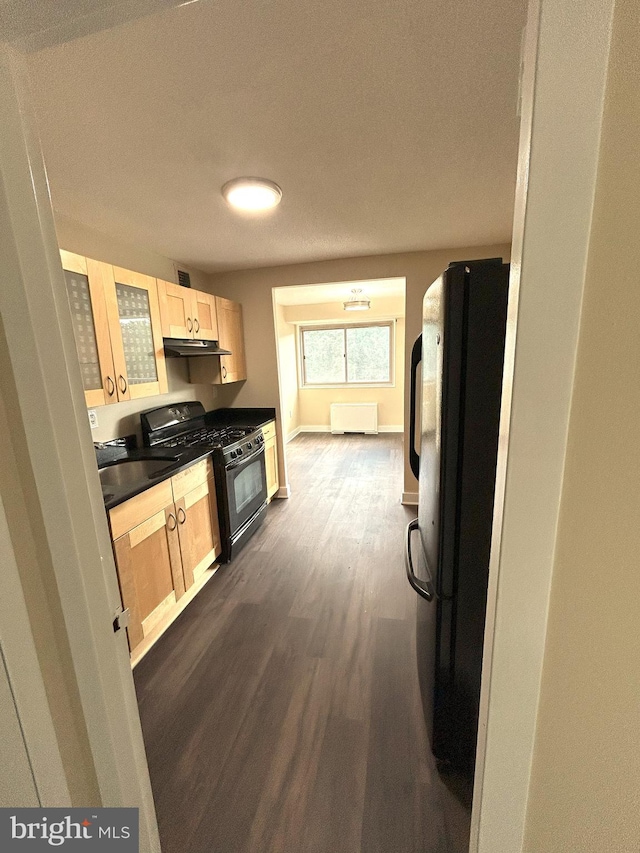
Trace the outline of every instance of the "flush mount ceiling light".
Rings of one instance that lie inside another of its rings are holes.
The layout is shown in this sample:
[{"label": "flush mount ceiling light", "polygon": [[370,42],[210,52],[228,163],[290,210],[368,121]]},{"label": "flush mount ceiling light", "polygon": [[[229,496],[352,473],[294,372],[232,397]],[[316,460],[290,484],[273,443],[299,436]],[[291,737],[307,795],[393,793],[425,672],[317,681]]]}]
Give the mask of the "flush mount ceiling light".
[{"label": "flush mount ceiling light", "polygon": [[351,290],[352,295],[347,302],[346,300],[343,304],[345,311],[368,310],[370,307],[370,300],[364,296],[361,296],[363,290],[359,288],[355,288]]},{"label": "flush mount ceiling light", "polygon": [[282,196],[282,191],[279,186],[270,180],[252,177],[240,177],[227,182],[221,189],[222,194],[230,206],[239,210],[251,212],[257,212],[272,209],[280,203]]}]

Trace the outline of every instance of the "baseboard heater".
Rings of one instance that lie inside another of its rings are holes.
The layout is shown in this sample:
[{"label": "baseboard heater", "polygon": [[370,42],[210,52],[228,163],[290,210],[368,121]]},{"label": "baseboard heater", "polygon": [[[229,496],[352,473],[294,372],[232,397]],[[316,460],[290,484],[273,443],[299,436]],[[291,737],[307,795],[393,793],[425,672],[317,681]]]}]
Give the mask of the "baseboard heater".
[{"label": "baseboard heater", "polygon": [[331,434],[355,433],[378,434],[378,407],[377,403],[334,403],[330,405]]}]

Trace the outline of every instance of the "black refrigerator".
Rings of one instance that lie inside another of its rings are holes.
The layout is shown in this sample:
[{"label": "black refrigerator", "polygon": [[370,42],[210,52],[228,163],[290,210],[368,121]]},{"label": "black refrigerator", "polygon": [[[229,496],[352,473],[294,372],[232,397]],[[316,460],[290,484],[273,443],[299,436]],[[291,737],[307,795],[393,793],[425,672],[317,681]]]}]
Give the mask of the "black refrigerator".
[{"label": "black refrigerator", "polygon": [[[420,597],[417,610],[417,654],[424,709],[432,736],[432,750],[442,766],[450,766],[472,778],[477,735],[485,618],[494,497],[507,310],[509,267],[498,258],[453,264],[426,290],[423,305],[423,331],[413,347],[411,371],[411,407],[410,448],[411,466],[419,482],[418,516],[407,528],[405,560],[408,580]],[[421,384],[417,385],[421,365]]]}]

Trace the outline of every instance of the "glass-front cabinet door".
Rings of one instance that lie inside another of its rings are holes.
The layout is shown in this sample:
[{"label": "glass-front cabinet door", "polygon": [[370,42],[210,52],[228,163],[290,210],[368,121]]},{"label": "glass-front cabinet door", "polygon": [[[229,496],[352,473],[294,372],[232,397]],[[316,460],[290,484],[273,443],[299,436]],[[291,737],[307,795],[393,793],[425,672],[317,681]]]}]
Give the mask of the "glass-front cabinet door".
[{"label": "glass-front cabinet door", "polygon": [[112,267],[112,279],[106,290],[106,301],[110,327],[118,400],[133,399],[166,393],[168,389],[156,282],[154,278],[117,267]]},{"label": "glass-front cabinet door", "polygon": [[62,250],[60,254],[63,267],[73,329],[87,407],[104,405],[118,401],[104,292],[101,279],[90,274],[89,266],[90,262],[82,256]]}]

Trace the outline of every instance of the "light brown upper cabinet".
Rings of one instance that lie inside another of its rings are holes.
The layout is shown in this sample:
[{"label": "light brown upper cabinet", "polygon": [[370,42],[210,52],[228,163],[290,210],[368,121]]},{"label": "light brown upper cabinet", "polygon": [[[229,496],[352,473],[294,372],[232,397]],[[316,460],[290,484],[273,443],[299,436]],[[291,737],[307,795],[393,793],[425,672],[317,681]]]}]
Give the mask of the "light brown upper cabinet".
[{"label": "light brown upper cabinet", "polygon": [[168,338],[193,338],[193,309],[192,290],[170,282],[157,279],[157,283],[161,322],[162,336]]},{"label": "light brown upper cabinet", "polygon": [[218,340],[219,330],[217,316],[216,297],[211,294],[196,290],[193,291],[194,309],[194,338],[204,340]]},{"label": "light brown upper cabinet", "polygon": [[[118,400],[133,399],[166,393],[168,389],[156,280],[152,277],[104,264],[100,265],[111,270],[111,278],[104,284],[118,395]],[[103,272],[107,277],[109,273],[106,268]]]},{"label": "light brown upper cabinet", "polygon": [[221,348],[229,350],[232,354],[220,357],[221,377],[222,384],[247,379],[245,358],[242,313],[242,305],[222,297],[216,297],[216,304],[219,333],[219,344]]},{"label": "light brown upper cabinet", "polygon": [[75,339],[85,393],[86,404],[91,407],[126,400],[166,393],[168,388],[160,321],[157,288],[155,279],[61,250],[60,254],[64,271]]},{"label": "light brown upper cabinet", "polygon": [[65,277],[78,358],[80,366],[87,407],[92,407],[117,402],[116,380],[111,347],[104,289],[100,272],[90,268],[93,263],[84,257],[62,250],[60,254]]},{"label": "light brown upper cabinet", "polygon": [[157,282],[163,338],[175,338],[209,340],[218,340],[218,328],[215,299],[213,295],[181,286],[176,284],[158,279]]}]

